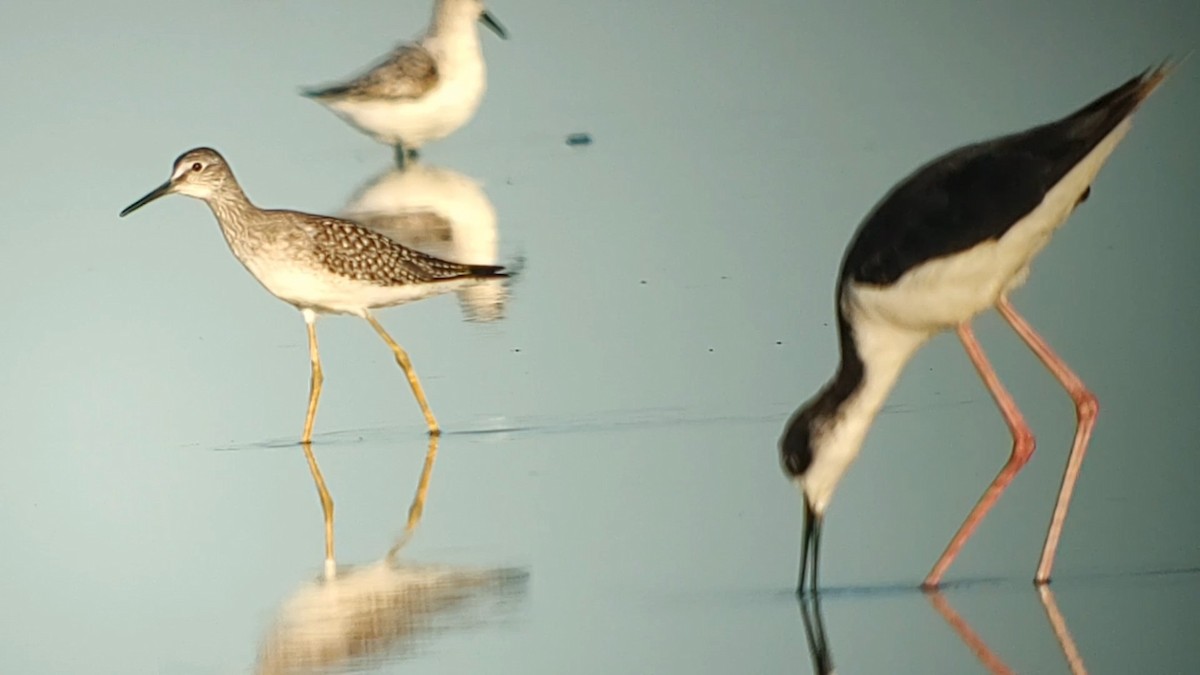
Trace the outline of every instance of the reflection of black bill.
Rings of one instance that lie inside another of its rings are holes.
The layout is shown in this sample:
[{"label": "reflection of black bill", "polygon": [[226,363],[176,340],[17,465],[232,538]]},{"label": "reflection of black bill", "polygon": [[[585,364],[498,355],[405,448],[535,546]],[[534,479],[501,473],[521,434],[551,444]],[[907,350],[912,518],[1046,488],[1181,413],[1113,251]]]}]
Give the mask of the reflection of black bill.
[{"label": "reflection of black bill", "polygon": [[155,189],[121,211],[120,216],[123,217],[149,203],[171,192],[172,184],[168,181]]},{"label": "reflection of black bill", "polygon": [[811,598],[799,598],[799,602],[811,658],[813,659],[814,675],[831,675],[835,672],[831,654],[829,649],[818,595]]},{"label": "reflection of black bill", "polygon": [[507,34],[505,30],[488,11],[485,11],[480,14],[480,22],[482,23],[495,33],[502,39],[507,39]]}]

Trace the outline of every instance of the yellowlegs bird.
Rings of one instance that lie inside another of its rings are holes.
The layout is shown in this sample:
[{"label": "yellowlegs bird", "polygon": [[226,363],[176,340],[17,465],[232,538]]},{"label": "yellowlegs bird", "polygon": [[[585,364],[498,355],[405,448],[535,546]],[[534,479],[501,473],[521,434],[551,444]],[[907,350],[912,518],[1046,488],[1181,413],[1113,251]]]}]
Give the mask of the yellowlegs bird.
[{"label": "yellowlegs bird", "polygon": [[958,148],[923,166],[893,188],[865,219],[847,249],[837,284],[836,310],[841,360],[833,379],[791,417],[779,442],[783,469],[800,490],[805,509],[798,592],[802,593],[811,560],[811,590],[816,591],[820,536],[824,514],[837,484],[859,452],[874,419],[911,356],[933,335],[953,328],[1000,409],[1014,440],[1010,457],[925,579],[924,586],[935,588],[965,542],[1034,451],[1034,436],[982,351],[969,323],[977,315],[994,306],[1073,398],[1078,424],[1035,581],[1048,582],[1069,502],[1097,414],[1096,398],[1011,305],[1007,296],[1028,278],[1030,262],[1088,194],[1096,175],[1130,128],[1132,115],[1165,78],[1171,67],[1168,63],[1137,76],[1065,118],[1010,135]]},{"label": "yellowlegs bird", "polygon": [[305,91],[304,95],[317,100],[352,125],[382,143],[395,147],[397,163],[402,167],[425,143],[446,137],[464,125],[476,113],[486,89],[486,70],[476,25],[479,21],[504,39],[506,32],[479,0],[436,0],[432,20],[424,36],[416,42],[401,45],[364,73],[344,83]]},{"label": "yellowlegs bird", "polygon": [[223,157],[210,148],[195,148],[177,157],[170,179],[122,211],[122,217],[162,196],[177,193],[201,199],[211,208],[234,255],[270,293],[300,309],[306,323],[311,366],[310,393],[302,442],[309,444],[323,379],[314,324],[319,314],[351,314],[365,319],[386,343],[406,375],[432,435],[441,432],[406,352],[396,343],[372,314],[373,309],[403,304],[483,280],[506,276],[500,266],[452,263],[405,247],[382,235],[345,220],[286,210],[264,210],[250,203]]}]

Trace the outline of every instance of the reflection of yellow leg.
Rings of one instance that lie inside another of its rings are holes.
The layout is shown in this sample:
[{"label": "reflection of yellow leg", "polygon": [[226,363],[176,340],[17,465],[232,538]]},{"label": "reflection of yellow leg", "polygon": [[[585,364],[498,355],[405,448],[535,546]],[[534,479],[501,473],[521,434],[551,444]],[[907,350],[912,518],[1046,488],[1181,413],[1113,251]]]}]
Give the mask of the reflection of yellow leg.
[{"label": "reflection of yellow leg", "polygon": [[1075,643],[1068,629],[1065,619],[1058,607],[1052,592],[1048,585],[1040,585],[1038,589],[1041,600],[1053,629],[1063,651],[1073,675],[1087,675],[1087,669]]},{"label": "reflection of yellow leg", "polygon": [[429,488],[430,480],[438,449],[438,436],[431,435],[423,469],[414,498],[408,512],[408,519],[405,530],[387,554],[386,558],[390,561],[394,560],[399,551],[407,544],[421,520]]},{"label": "reflection of yellow leg", "polygon": [[325,530],[325,578],[333,578],[336,569],[334,553],[334,503],[327,489],[324,479],[309,442],[301,443],[322,504]]},{"label": "reflection of yellow leg", "polygon": [[953,608],[939,591],[934,590],[927,593],[930,600],[934,607],[946,622],[958,634],[960,638],[976,656],[982,665],[995,675],[1015,675],[1013,671],[995,654],[982,638],[973,629]]},{"label": "reflection of yellow leg", "polygon": [[393,352],[396,360],[404,372],[424,415],[431,435],[437,435],[441,432],[438,424],[427,402],[423,389],[407,354],[391,337],[377,320],[370,313],[364,313],[364,317],[372,326]]},{"label": "reflection of yellow leg", "polygon": [[309,310],[304,310],[304,316],[307,327],[310,360],[311,368],[310,392],[305,425],[301,442],[310,443],[319,398],[323,381],[323,376],[320,363],[315,327],[316,314]]}]

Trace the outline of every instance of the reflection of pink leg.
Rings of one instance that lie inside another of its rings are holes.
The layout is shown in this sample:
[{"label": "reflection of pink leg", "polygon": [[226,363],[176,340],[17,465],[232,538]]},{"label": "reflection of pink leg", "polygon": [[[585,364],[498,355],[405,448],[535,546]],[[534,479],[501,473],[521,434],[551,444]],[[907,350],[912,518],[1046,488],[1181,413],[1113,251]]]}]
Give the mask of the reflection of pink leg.
[{"label": "reflection of pink leg", "polygon": [[1043,584],[1049,581],[1058,545],[1074,488],[1098,414],[1098,403],[1096,398],[1080,379],[1015,310],[1006,298],[1002,298],[997,304],[998,311],[1066,390],[1075,404],[1077,421],[1076,431],[1064,474],[1059,494],[1035,578],[1036,583]]},{"label": "reflection of pink leg", "polygon": [[1019,471],[1028,461],[1035,449],[1035,440],[1010,394],[1006,390],[988,361],[969,324],[964,323],[958,327],[957,332],[969,357],[995,400],[1012,434],[1013,444],[1010,458],[981,497],[924,581],[923,586],[927,588],[936,587],[962,547]]},{"label": "reflection of pink leg", "polygon": [[961,616],[955,611],[938,591],[934,591],[929,594],[930,601],[948,624],[953,628],[960,638],[971,650],[985,667],[994,675],[1015,675],[1013,671],[1005,664],[1001,660]]},{"label": "reflection of pink leg", "polygon": [[1040,597],[1052,627],[1063,651],[1073,675],[1087,675],[1087,671],[1081,656],[1069,631],[1065,620],[1048,585],[1039,586]]}]

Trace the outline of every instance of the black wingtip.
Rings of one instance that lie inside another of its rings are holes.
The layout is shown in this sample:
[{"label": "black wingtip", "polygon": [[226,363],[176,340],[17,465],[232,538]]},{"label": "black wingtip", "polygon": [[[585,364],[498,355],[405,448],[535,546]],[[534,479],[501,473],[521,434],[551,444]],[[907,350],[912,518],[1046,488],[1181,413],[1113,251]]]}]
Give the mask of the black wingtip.
[{"label": "black wingtip", "polygon": [[508,278],[510,275],[504,266],[492,265],[468,265],[468,275],[475,278],[482,278],[486,279],[499,278]]},{"label": "black wingtip", "polygon": [[316,100],[320,100],[336,96],[345,88],[335,86],[334,87],[316,88],[303,88],[299,90],[299,95],[303,97]]},{"label": "black wingtip", "polygon": [[526,260],[524,256],[517,256],[510,265],[499,265],[495,266],[481,265],[476,265],[470,266],[470,275],[474,277],[487,278],[501,278],[514,280],[522,274],[525,266]]}]

